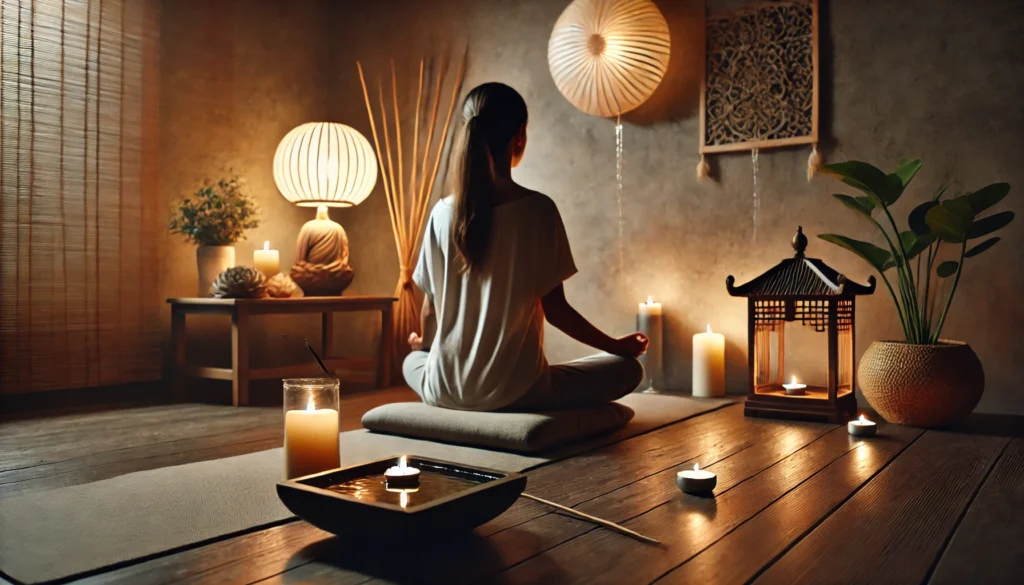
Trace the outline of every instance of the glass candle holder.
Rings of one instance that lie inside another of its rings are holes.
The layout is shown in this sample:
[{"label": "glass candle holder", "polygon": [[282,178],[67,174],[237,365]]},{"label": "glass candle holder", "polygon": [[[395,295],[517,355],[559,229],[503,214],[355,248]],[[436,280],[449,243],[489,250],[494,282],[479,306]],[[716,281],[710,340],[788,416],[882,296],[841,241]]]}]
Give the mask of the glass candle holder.
[{"label": "glass candle holder", "polygon": [[285,426],[284,433],[285,479],[290,479],[337,468],[340,464],[339,441],[339,380],[335,378],[301,378],[283,380]]}]

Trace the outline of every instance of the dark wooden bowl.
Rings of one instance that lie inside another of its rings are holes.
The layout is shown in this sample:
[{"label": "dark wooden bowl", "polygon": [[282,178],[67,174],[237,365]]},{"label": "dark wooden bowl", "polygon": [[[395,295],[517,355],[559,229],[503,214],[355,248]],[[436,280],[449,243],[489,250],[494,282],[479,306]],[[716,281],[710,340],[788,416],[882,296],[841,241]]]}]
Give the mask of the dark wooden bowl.
[{"label": "dark wooden bowl", "polygon": [[422,457],[408,456],[408,465],[421,469],[421,485],[418,491],[406,493],[407,508],[399,504],[400,492],[385,490],[384,473],[387,468],[398,464],[397,457],[329,471],[277,483],[277,492],[280,499],[291,512],[317,527],[340,536],[399,539],[466,532],[498,516],[512,505],[524,490],[527,482],[525,475],[472,467]]}]

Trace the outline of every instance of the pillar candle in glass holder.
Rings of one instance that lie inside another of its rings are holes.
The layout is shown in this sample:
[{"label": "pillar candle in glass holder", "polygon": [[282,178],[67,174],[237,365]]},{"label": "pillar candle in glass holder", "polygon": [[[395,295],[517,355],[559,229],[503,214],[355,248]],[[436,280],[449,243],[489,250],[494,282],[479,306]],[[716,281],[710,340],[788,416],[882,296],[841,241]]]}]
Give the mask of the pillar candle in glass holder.
[{"label": "pillar candle in glass holder", "polygon": [[254,265],[256,269],[263,273],[266,278],[270,278],[278,274],[280,270],[279,251],[270,249],[270,242],[266,241],[262,250],[254,250]]},{"label": "pillar candle in glass holder", "polygon": [[693,335],[693,354],[692,387],[693,396],[698,397],[724,396],[725,391],[724,374],[724,352],[725,344],[724,335],[712,332],[710,324],[708,324],[706,332]]},{"label": "pillar candle in glass holder", "polygon": [[637,325],[637,330],[651,339],[646,353],[639,359],[644,366],[646,379],[643,385],[651,389],[662,389],[663,379],[663,340],[662,307],[661,303],[654,302],[652,297],[648,296],[646,303],[640,303],[638,308]]},{"label": "pillar candle in glass holder", "polygon": [[285,478],[290,479],[340,467],[339,436],[339,380],[330,378],[317,379],[289,379],[284,381],[285,434],[284,438]]}]

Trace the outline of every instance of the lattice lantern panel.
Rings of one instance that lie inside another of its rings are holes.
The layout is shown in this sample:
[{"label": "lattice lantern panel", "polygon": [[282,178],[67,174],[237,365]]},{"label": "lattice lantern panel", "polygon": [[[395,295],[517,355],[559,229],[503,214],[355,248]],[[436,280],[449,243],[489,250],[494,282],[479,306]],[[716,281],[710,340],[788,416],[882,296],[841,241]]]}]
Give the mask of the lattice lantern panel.
[{"label": "lattice lantern panel", "polygon": [[736,10],[707,17],[705,70],[701,98],[701,153],[736,151],[815,143],[818,139],[818,0],[789,0],[752,3]]}]

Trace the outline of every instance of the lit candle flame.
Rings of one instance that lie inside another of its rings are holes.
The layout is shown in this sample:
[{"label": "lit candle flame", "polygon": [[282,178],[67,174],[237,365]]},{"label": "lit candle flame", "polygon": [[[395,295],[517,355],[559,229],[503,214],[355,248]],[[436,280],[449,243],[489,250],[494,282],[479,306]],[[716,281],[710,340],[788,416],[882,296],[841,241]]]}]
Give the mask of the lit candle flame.
[{"label": "lit candle flame", "polygon": [[400,458],[399,464],[399,468],[403,469],[407,468],[407,457],[408,456],[404,455]]},{"label": "lit candle flame", "polygon": [[652,295],[648,295],[646,303],[648,305],[652,305],[653,303],[653,299]]},{"label": "lit candle flame", "polygon": [[693,469],[693,471],[699,471],[699,464],[697,463],[695,463]]},{"label": "lit candle flame", "polygon": [[712,330],[710,324],[707,324],[706,331],[706,333],[711,334],[712,332]]},{"label": "lit candle flame", "polygon": [[859,417],[858,421],[860,424],[864,424],[867,422],[868,422],[866,418],[862,413]]},{"label": "lit candle flame", "polygon": [[270,245],[269,241],[265,241],[263,249],[266,250],[270,250]]},{"label": "lit candle flame", "polygon": [[307,404],[306,411],[309,412],[313,412],[315,409],[315,405],[312,397],[311,396]]},{"label": "lit candle flame", "polygon": [[792,381],[791,383],[795,385],[796,383],[797,385],[797,380],[795,376],[792,377]]}]

